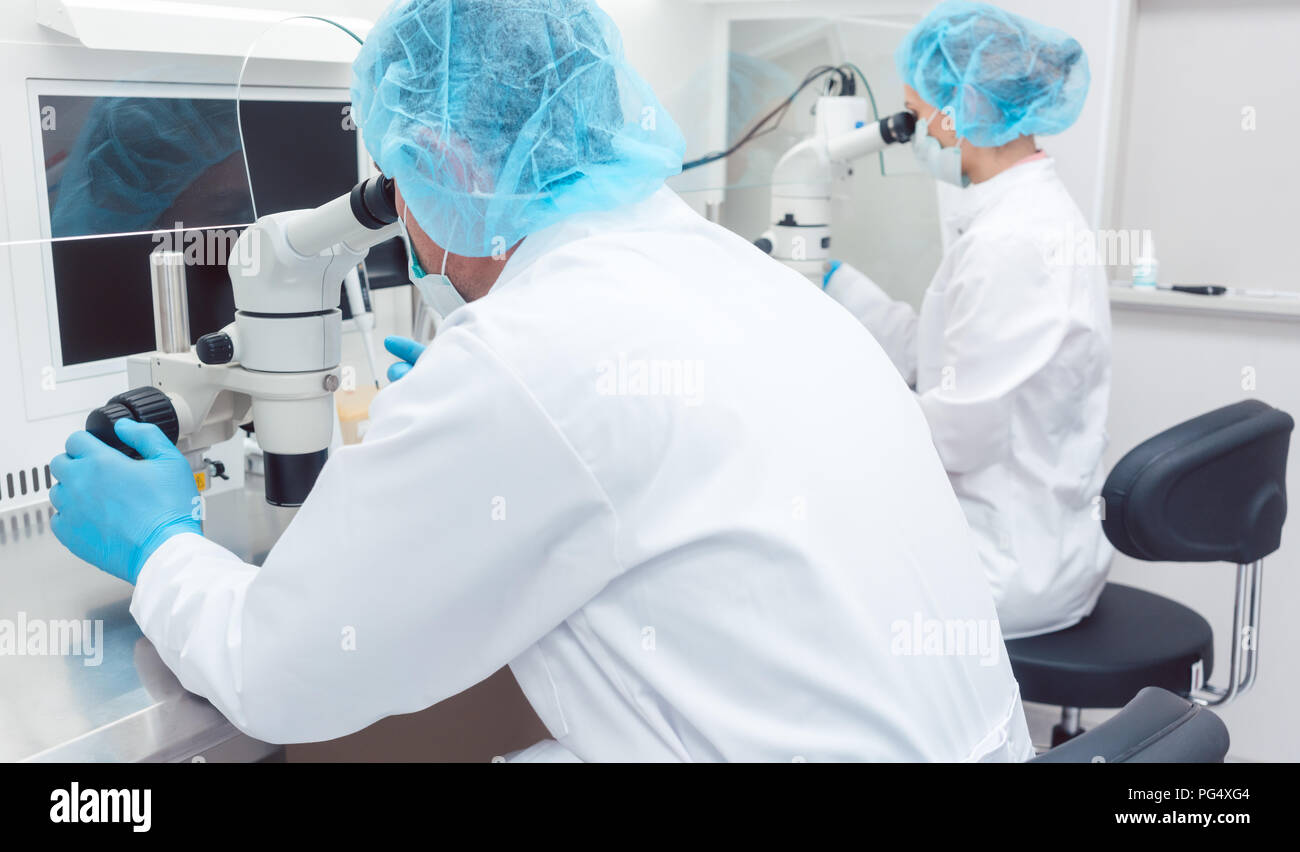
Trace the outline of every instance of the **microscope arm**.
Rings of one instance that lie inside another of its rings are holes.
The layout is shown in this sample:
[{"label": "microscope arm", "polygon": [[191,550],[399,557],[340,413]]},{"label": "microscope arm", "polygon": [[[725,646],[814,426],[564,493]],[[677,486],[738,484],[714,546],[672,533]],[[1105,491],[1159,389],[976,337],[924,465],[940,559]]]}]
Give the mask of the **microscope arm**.
[{"label": "microscope arm", "polygon": [[914,131],[916,117],[910,112],[904,111],[873,122],[855,122],[856,126],[847,126],[843,102],[856,100],[849,98],[822,98],[818,105],[832,117],[819,121],[817,133],[798,143],[782,156],[773,171],[771,194],[771,227],[756,243],[774,257],[813,279],[819,277],[830,252],[832,182],[848,172],[848,162],[876,153],[891,144],[909,141]]}]

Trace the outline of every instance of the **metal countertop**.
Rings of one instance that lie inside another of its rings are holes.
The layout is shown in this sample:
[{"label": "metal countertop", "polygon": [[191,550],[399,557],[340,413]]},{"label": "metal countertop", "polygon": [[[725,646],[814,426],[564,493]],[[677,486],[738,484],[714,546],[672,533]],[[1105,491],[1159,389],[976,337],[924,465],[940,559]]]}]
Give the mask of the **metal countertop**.
[{"label": "metal countertop", "polygon": [[[0,513],[0,761],[82,761],[255,760],[275,754],[279,748],[243,736],[207,701],[183,689],[128,613],[132,587],[77,559],[58,542],[50,528],[51,507],[46,503]],[[261,477],[248,476],[244,488],[207,497],[205,535],[252,563],[260,564],[296,511],[269,506],[263,499]],[[78,630],[86,630],[88,642],[77,644]],[[79,653],[49,653],[54,645]]]}]

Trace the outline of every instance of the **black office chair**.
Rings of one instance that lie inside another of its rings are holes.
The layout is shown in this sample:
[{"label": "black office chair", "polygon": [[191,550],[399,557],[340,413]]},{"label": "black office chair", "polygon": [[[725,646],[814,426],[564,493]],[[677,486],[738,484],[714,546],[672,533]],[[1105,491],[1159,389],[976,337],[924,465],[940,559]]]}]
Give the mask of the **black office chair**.
[{"label": "black office chair", "polygon": [[1254,399],[1211,411],[1166,430],[1133,449],[1114,466],[1102,491],[1102,526],[1107,537],[1120,552],[1145,561],[1209,562],[1226,561],[1237,564],[1233,633],[1226,688],[1208,686],[1213,666],[1213,634],[1207,621],[1191,609],[1159,595],[1115,583],[1107,583],[1092,614],[1075,625],[1059,632],[1005,642],[1024,700],[1063,707],[1061,721],[1052,731],[1053,747],[1081,734],[1080,708],[1121,708],[1145,687],[1157,686],[1206,706],[1223,705],[1248,691],[1256,679],[1263,557],[1277,550],[1286,513],[1285,468],[1293,420],[1289,415]]}]

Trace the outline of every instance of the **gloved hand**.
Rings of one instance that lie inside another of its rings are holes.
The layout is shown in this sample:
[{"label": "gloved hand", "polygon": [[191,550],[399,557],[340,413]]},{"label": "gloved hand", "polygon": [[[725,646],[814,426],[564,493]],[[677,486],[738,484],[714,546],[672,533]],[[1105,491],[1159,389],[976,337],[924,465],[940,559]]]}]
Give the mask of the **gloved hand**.
[{"label": "gloved hand", "polygon": [[831,278],[843,263],[838,260],[828,260],[825,265],[822,283],[823,291],[827,287]]},{"label": "gloved hand", "polygon": [[384,342],[385,347],[389,352],[402,360],[393,364],[388,368],[387,375],[391,383],[397,381],[410,371],[426,347],[412,339],[399,336],[387,336]]},{"label": "gloved hand", "polygon": [[146,560],[166,539],[183,532],[202,533],[200,503],[190,464],[157,426],[124,419],[114,423],[115,433],[143,458],[134,460],[85,431],[74,432],[66,441],[66,452],[51,461],[50,473],[59,480],[50,491],[49,498],[56,512],[50,523],[55,535],[73,554],[112,575],[134,584]]}]

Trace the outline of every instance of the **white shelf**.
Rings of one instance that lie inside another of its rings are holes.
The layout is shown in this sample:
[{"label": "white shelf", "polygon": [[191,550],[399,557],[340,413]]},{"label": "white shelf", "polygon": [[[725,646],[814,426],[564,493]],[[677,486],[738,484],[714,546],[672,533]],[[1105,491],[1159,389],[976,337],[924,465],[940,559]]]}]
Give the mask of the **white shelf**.
[{"label": "white shelf", "polygon": [[1135,288],[1127,283],[1113,283],[1109,289],[1112,308],[1154,311],[1165,311],[1209,315],[1245,317],[1289,321],[1300,321],[1300,298],[1250,296],[1226,294],[1218,296],[1197,295],[1149,288]]}]

